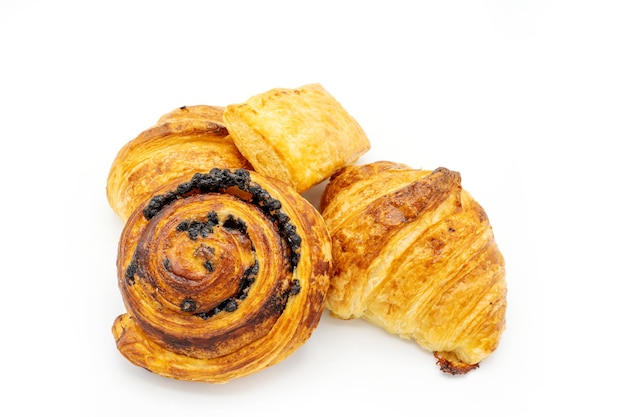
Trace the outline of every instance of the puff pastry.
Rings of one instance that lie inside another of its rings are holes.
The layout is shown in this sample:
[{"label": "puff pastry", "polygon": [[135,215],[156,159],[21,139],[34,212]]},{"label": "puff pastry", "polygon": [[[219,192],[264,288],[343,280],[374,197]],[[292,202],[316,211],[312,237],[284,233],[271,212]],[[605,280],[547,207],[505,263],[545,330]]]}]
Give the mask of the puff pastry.
[{"label": "puff pastry", "polygon": [[320,208],[332,236],[334,268],[326,305],[335,317],[346,319],[361,317],[401,337],[414,340],[422,347],[433,352],[442,371],[459,375],[473,369],[496,349],[505,326],[506,294],[504,259],[496,244],[491,226],[485,211],[462,186],[460,174],[441,167],[433,171],[412,169],[404,164],[380,161],[366,165],[346,167],[330,179],[321,199]]},{"label": "puff pastry", "polygon": [[118,252],[118,284],[127,310],[114,321],[113,330],[119,351],[131,362],[160,375],[177,379],[221,383],[262,370],[285,359],[309,338],[316,327],[323,311],[332,263],[330,236],[319,212],[294,190],[282,182],[245,169],[234,170],[214,168],[209,173],[197,174],[165,185],[131,214],[121,236]]},{"label": "puff pastry", "polygon": [[121,148],[113,162],[107,180],[107,198],[114,212],[125,222],[135,208],[150,197],[155,190],[175,178],[196,172],[205,172],[214,167],[225,168],[252,168],[248,162],[237,149],[229,135],[222,119],[224,108],[216,106],[197,105],[180,107],[162,116],[154,126],[144,131]]},{"label": "puff pastry", "polygon": [[296,89],[277,88],[249,98],[245,103],[227,105],[224,114],[224,122],[240,152],[248,159],[256,171],[287,182],[299,192],[303,192],[326,179],[343,166],[353,163],[370,149],[370,143],[363,129],[338,101],[319,84],[309,84]]}]

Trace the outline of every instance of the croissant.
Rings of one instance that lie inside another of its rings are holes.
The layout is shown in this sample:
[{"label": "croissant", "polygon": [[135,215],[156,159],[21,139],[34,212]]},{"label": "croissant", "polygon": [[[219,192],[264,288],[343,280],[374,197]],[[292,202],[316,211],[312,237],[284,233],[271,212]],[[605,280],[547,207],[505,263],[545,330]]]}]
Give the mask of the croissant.
[{"label": "croissant", "polygon": [[232,137],[236,146],[257,171],[269,176],[285,181],[298,191],[303,192],[326,179],[343,166],[353,163],[370,149],[370,143],[361,126],[332,95],[319,84],[309,84],[296,89],[276,88],[249,98],[245,103],[227,105],[224,112],[224,122]]},{"label": "croissant", "polygon": [[320,209],[331,235],[334,266],[326,304],[333,316],[343,319],[362,318],[400,337],[414,340],[424,349],[434,352],[441,370],[446,373],[463,374],[475,368],[496,349],[505,327],[506,291],[504,259],[496,244],[491,226],[485,211],[462,186],[460,173],[443,168],[432,170],[417,170],[398,163],[379,161],[367,165],[346,167],[331,178],[321,197]]},{"label": "croissant", "polygon": [[120,149],[113,162],[107,180],[107,198],[114,212],[125,222],[135,208],[141,203],[151,197],[154,190],[178,177],[197,172],[205,172],[214,167],[225,168],[251,168],[250,164],[241,154],[234,144],[222,120],[224,108],[215,106],[197,105],[178,108],[160,117],[155,126],[144,131]]},{"label": "croissant", "polygon": [[214,169],[207,173],[200,173],[165,185],[133,212],[126,223],[119,242],[117,263],[118,283],[126,311],[114,320],[113,331],[118,350],[132,363],[163,376],[176,379],[222,383],[256,372],[278,363],[290,355],[309,338],[316,327],[324,309],[332,261],[330,236],[320,214],[311,204],[285,183],[246,169]]}]

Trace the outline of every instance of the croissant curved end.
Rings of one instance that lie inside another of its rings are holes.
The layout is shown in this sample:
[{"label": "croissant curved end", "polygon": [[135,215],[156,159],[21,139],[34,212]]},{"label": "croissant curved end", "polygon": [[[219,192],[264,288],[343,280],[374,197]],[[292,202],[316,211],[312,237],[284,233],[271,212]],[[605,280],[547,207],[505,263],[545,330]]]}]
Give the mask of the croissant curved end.
[{"label": "croissant curved end", "polygon": [[437,360],[437,364],[442,372],[447,374],[456,375],[462,375],[467,373],[479,367],[480,363],[472,364],[468,364],[463,362],[458,359],[454,353],[448,352],[435,352],[434,354]]}]

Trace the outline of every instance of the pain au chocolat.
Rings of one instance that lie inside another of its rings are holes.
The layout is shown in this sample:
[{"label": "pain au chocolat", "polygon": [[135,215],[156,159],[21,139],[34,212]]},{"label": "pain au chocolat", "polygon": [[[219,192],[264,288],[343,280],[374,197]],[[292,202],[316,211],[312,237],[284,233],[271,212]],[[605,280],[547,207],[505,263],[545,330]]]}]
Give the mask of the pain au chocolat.
[{"label": "pain au chocolat", "polygon": [[332,95],[319,84],[308,84],[297,89],[277,88],[251,97],[245,102],[226,106],[224,114],[224,122],[239,150],[258,172],[285,181],[301,193],[325,180],[342,167],[356,162],[358,158],[370,149],[370,143],[362,127]]},{"label": "pain au chocolat", "polygon": [[280,181],[246,169],[233,170],[214,168],[210,172],[186,177],[161,187],[153,198],[140,205],[129,217],[120,239],[118,253],[118,283],[126,309],[114,322],[113,331],[119,351],[131,362],[162,376],[184,380],[223,383],[264,369],[285,359],[308,340],[318,323],[324,308],[332,262],[330,237],[320,213],[293,189]]},{"label": "pain au chocolat", "polygon": [[363,318],[393,334],[416,341],[422,347],[433,352],[442,371],[454,374],[463,374],[475,368],[496,349],[505,326],[506,294],[504,259],[496,244],[489,220],[484,210],[462,186],[459,173],[444,168],[421,170],[392,162],[381,161],[364,165],[346,167],[332,177],[323,193],[320,207],[332,238],[333,271],[326,305],[334,316],[342,319]]}]

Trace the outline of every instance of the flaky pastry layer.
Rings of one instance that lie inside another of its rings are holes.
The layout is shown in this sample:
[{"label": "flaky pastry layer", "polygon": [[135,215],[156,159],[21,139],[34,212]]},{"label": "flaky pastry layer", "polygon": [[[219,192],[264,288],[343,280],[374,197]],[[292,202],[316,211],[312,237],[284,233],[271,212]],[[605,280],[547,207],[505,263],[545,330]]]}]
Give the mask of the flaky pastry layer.
[{"label": "flaky pastry layer", "polygon": [[127,310],[114,321],[113,331],[119,351],[133,363],[165,377],[187,380],[221,383],[262,370],[283,360],[306,342],[316,327],[323,312],[332,264],[330,237],[319,212],[294,190],[282,182],[245,169],[215,169],[176,181],[159,189],[154,197],[137,208],[130,217],[121,236],[118,252],[118,284]]},{"label": "flaky pastry layer", "polygon": [[222,168],[251,168],[249,163],[238,150],[223,123],[223,108],[217,106],[197,105],[178,108],[160,117],[155,125],[141,133],[122,147],[113,161],[107,180],[107,198],[114,212],[125,222],[135,208],[152,196],[155,190],[174,179],[198,172],[205,172],[215,167]]},{"label": "flaky pastry layer", "polygon": [[288,183],[298,191],[303,192],[326,179],[343,166],[353,163],[370,149],[370,143],[363,129],[358,123],[334,97],[319,84],[309,84],[296,89],[278,88],[253,96],[243,103],[227,105],[224,114],[224,121],[237,147],[250,162],[255,170]]},{"label": "flaky pastry layer", "polygon": [[401,337],[414,340],[425,349],[435,352],[442,370],[449,373],[464,373],[474,368],[496,349],[505,326],[506,292],[504,260],[496,244],[491,226],[485,211],[462,186],[459,173],[443,168],[433,170],[416,170],[402,164],[381,161],[370,164],[346,167],[331,179],[322,196],[321,210],[332,237],[334,268],[326,304],[335,317],[346,319],[361,317]]}]

